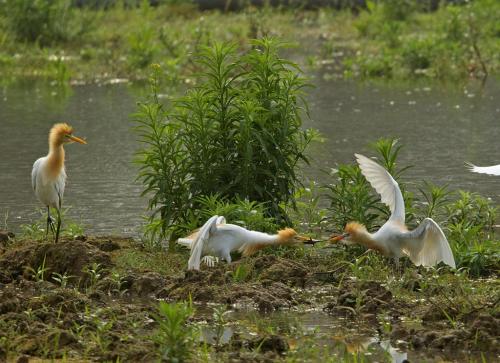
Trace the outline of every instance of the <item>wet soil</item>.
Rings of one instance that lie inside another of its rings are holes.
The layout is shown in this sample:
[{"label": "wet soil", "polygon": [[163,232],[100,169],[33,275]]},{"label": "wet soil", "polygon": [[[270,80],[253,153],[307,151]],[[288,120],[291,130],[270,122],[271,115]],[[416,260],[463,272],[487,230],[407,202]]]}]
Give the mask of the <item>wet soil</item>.
[{"label": "wet soil", "polygon": [[[450,350],[479,351],[494,355],[499,353],[500,314],[497,301],[486,302],[483,308],[472,309],[460,315],[439,305],[423,302],[412,302],[395,296],[383,282],[354,279],[346,271],[329,276],[322,273],[324,266],[314,265],[310,259],[289,259],[265,253],[229,264],[221,263],[213,268],[203,267],[201,271],[159,270],[152,264],[148,266],[148,254],[143,255],[147,267],[125,266],[117,260],[130,252],[139,253],[142,247],[130,239],[111,237],[83,237],[63,241],[57,244],[34,241],[15,241],[12,236],[0,243],[0,362],[37,357],[51,359],[65,357],[96,360],[149,362],[158,360],[155,343],[149,338],[157,327],[154,317],[157,311],[158,300],[177,301],[191,300],[198,306],[220,304],[235,309],[242,307],[264,313],[277,310],[292,311],[303,309],[319,309],[330,315],[370,325],[392,341],[394,346],[415,350]],[[285,334],[264,333],[253,337],[244,337],[234,334],[228,343],[216,347],[214,354],[223,354],[229,361],[274,361],[290,350],[289,339]],[[380,315],[391,322],[390,332],[380,329]],[[402,317],[410,317],[421,322],[417,327],[404,325]],[[187,252],[178,252],[178,257],[183,266],[187,265]],[[193,317],[193,324],[200,320],[211,321],[212,317],[206,315]]]}]

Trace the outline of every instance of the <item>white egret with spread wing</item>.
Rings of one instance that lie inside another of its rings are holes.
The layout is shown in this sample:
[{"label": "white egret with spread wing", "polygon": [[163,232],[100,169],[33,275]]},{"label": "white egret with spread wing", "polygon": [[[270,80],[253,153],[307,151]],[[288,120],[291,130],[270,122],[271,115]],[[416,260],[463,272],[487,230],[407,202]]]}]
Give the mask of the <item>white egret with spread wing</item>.
[{"label": "white egret with spread wing", "polygon": [[[49,135],[49,151],[48,155],[40,158],[35,161],[32,171],[32,186],[38,200],[46,206],[48,214],[47,219],[47,228],[46,233],[48,234],[49,226],[55,235],[55,242],[58,242],[61,224],[61,217],[60,213],[65,186],[66,177],[65,166],[65,151],[63,145],[74,141],[86,145],[86,141],[73,135],[73,128],[65,123],[57,123],[51,129]],[[55,229],[50,214],[50,208],[56,209],[57,213],[57,226]]]},{"label": "white egret with spread wing", "polygon": [[289,245],[301,243],[316,243],[311,238],[298,235],[296,231],[290,228],[286,228],[273,235],[261,232],[249,230],[237,225],[231,224],[226,224],[225,218],[221,216],[213,216],[198,230],[186,237],[178,240],[179,244],[189,247],[191,251],[190,257],[188,263],[188,269],[199,270],[201,261],[205,261],[210,266],[213,262],[212,258],[219,258],[224,260],[229,263],[232,261],[231,252],[239,251],[244,256],[249,256],[263,248],[274,245]]},{"label": "white egret with spread wing", "polygon": [[398,266],[399,258],[407,255],[415,265],[433,266],[441,262],[455,268],[455,261],[449,244],[443,232],[437,223],[432,218],[425,218],[418,227],[411,231],[407,229],[405,222],[405,207],[403,197],[398,184],[387,170],[374,161],[360,154],[355,154],[359,166],[363,174],[372,186],[381,196],[381,201],[390,208],[391,215],[388,221],[375,233],[369,233],[362,224],[355,222],[347,223],[344,234],[331,238],[331,243],[344,239],[359,244],[393,258]]}]

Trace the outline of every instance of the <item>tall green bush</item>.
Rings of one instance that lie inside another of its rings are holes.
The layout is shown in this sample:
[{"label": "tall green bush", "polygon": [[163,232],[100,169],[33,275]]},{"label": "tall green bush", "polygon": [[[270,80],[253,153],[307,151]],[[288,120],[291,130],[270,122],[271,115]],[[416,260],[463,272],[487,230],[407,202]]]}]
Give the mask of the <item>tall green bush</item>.
[{"label": "tall green bush", "polygon": [[267,214],[274,217],[279,224],[287,221],[287,216],[280,204],[293,204],[293,194],[300,185],[299,177],[296,173],[299,163],[309,161],[304,153],[314,134],[301,128],[304,111],[303,89],[307,85],[296,65],[279,57],[278,52],[282,45],[274,40],[266,38],[252,42],[252,48],[241,56],[232,44],[218,44],[203,48],[196,59],[196,64],[200,69],[198,85],[166,107],[161,104],[157,98],[159,70],[157,65],[152,78],[152,94],[149,102],[141,103],[135,117],[139,125],[137,129],[145,147],[139,152],[139,163],[141,167],[139,178],[145,186],[144,193],[150,196],[149,206],[152,211],[150,231],[161,235],[174,237],[179,227],[192,220],[192,213],[198,209],[200,196],[220,195],[230,201],[247,199],[265,204]]}]

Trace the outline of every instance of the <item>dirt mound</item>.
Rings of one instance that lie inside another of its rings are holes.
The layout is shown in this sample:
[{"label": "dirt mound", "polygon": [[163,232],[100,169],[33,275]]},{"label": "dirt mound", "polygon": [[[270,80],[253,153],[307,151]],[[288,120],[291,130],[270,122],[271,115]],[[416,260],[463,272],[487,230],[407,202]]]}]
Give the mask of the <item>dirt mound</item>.
[{"label": "dirt mound", "polygon": [[[174,280],[158,293],[157,297],[178,300],[185,300],[191,297],[194,301],[203,302],[212,302],[228,304],[241,303],[255,305],[259,310],[269,311],[284,307],[288,307],[296,304],[293,296],[292,289],[283,282],[294,284],[298,282],[297,278],[303,279],[307,273],[297,264],[291,262],[286,270],[284,260],[275,258],[271,259],[256,259],[257,270],[251,272],[257,274],[263,281],[252,282],[239,281],[233,277],[238,264],[231,265],[222,264],[212,269],[206,269],[199,271],[186,271],[185,276]],[[281,278],[277,272],[281,270],[283,274]]]},{"label": "dirt mound", "polygon": [[266,255],[256,258],[253,262],[253,273],[258,275],[259,280],[263,281],[267,280],[286,283],[292,286],[304,287],[309,269],[300,263],[286,259],[277,257],[273,255]]},{"label": "dirt mound", "polygon": [[393,298],[392,293],[379,283],[374,281],[368,281],[364,282],[355,282],[349,283],[342,287],[336,300],[327,304],[324,310],[334,313],[360,313],[373,315],[385,309],[389,309]]},{"label": "dirt mound", "polygon": [[15,234],[11,232],[1,229],[0,230],[0,246],[5,245],[12,239],[15,237]]},{"label": "dirt mound", "polygon": [[0,276],[0,282],[7,283],[21,276],[29,278],[38,271],[41,272],[43,269],[44,276],[53,276],[53,273],[70,276],[69,280],[73,282],[85,282],[89,277],[88,269],[92,266],[97,267],[103,271],[112,266],[111,258],[108,253],[102,251],[94,245],[84,241],[76,240],[64,241],[57,244],[51,243],[25,242],[17,246],[14,246],[0,255],[0,270],[2,273]]},{"label": "dirt mound", "polygon": [[470,316],[459,324],[458,320],[455,328],[451,329],[447,328],[447,317],[441,310],[433,307],[429,309],[425,314],[424,326],[420,329],[408,329],[400,325],[395,327],[391,335],[391,341],[404,340],[408,342],[413,349],[430,349],[451,350],[458,349],[462,350],[500,352],[500,342],[499,335],[500,319],[485,312],[479,312]]}]

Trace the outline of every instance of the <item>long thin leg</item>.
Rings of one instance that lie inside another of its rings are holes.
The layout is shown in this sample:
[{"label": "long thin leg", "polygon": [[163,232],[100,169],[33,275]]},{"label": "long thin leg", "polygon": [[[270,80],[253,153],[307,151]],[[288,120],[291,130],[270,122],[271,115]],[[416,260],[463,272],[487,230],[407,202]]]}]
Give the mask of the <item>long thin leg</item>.
[{"label": "long thin leg", "polygon": [[401,278],[401,274],[400,267],[399,259],[398,257],[394,257],[395,267],[396,272],[396,276],[398,280]]},{"label": "long thin leg", "polygon": [[48,235],[49,227],[51,231],[54,236],[56,232],[55,230],[54,221],[52,217],[50,215],[50,207],[47,207],[48,211],[47,222],[46,239],[48,239]]},{"label": "long thin leg", "polygon": [[55,239],[55,243],[59,242],[58,241],[59,235],[60,234],[61,220],[60,210],[58,208],[57,211],[57,226]]},{"label": "long thin leg", "polygon": [[50,208],[51,207],[47,206],[47,222],[45,238],[47,241],[48,237],[48,234],[49,228],[51,225]]}]

